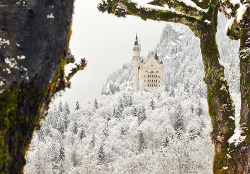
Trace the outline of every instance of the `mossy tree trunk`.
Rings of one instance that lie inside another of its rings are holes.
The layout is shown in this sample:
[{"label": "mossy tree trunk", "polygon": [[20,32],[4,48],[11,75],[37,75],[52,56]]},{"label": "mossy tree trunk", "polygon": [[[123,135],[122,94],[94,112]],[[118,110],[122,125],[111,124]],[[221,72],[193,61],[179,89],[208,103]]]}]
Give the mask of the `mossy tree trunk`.
[{"label": "mossy tree trunk", "polygon": [[[250,55],[250,41],[249,34],[250,36],[249,26],[245,25],[242,29],[240,40],[239,56],[240,60],[240,80],[241,102],[241,109],[240,114],[241,118],[240,121],[240,125],[242,132],[242,136],[245,136],[245,140],[243,142],[236,146],[234,146],[233,153],[233,158],[237,161],[238,171],[236,172],[244,174],[248,174],[250,170],[250,116],[249,110],[250,98],[250,94],[249,96],[250,90],[250,61],[249,63]],[[248,11],[249,13],[249,8]]]},{"label": "mossy tree trunk", "polygon": [[201,34],[200,43],[204,67],[205,77],[205,82],[207,86],[207,99],[209,111],[213,128],[211,135],[212,140],[215,146],[215,152],[213,168],[213,173],[219,173],[227,169],[227,172],[231,168],[235,169],[236,167],[230,162],[228,157],[230,144],[228,143],[228,139],[233,135],[235,126],[234,120],[229,117],[234,118],[235,114],[234,106],[232,100],[230,96],[229,89],[224,73],[224,67],[220,63],[220,58],[215,36],[216,34],[215,26],[206,26]]},{"label": "mossy tree trunk", "polygon": [[[0,49],[0,81],[3,80],[4,84],[0,86],[0,174],[11,173],[15,174],[23,173],[23,168],[25,164],[25,154],[28,149],[34,131],[40,128],[40,120],[45,118],[49,103],[54,94],[58,91],[63,90],[67,83],[65,79],[64,68],[68,58],[68,49],[71,32],[71,20],[73,9],[73,0],[62,0],[58,1],[44,0],[34,0],[24,1],[17,3],[16,0],[0,0],[0,32],[1,37],[10,42]],[[10,57],[17,62],[17,68],[11,67],[4,59]],[[2,70],[7,68],[11,69],[11,73],[7,73]],[[24,59],[20,60],[18,57],[23,54]],[[53,18],[48,18],[48,14],[53,14]]]}]

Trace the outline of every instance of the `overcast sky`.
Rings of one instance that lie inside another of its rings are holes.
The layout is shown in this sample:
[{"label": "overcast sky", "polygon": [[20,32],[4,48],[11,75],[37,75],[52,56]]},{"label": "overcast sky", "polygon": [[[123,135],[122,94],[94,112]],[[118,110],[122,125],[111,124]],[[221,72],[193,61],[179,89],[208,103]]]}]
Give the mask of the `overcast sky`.
[{"label": "overcast sky", "polygon": [[64,103],[67,101],[71,107],[71,109],[74,108],[76,101],[79,101],[81,106],[87,99],[93,99],[100,96],[102,87],[109,75],[116,70],[122,67],[122,64],[132,61],[132,50],[135,39],[136,32],[137,32],[142,48],[141,55],[145,56],[157,46],[155,45],[159,42],[161,33],[165,25],[164,22],[151,21],[151,20],[144,21],[139,18],[131,16],[124,18],[118,18],[113,15],[99,12],[97,9],[97,4],[102,0],[75,0],[75,8],[73,18],[72,34],[70,44],[71,49],[76,58],[86,57],[88,64],[85,70],[77,73],[71,80],[72,84],[71,89],[67,89],[66,91],[61,93],[61,96],[57,96],[52,103],[52,107],[56,105],[57,106],[60,100]]}]

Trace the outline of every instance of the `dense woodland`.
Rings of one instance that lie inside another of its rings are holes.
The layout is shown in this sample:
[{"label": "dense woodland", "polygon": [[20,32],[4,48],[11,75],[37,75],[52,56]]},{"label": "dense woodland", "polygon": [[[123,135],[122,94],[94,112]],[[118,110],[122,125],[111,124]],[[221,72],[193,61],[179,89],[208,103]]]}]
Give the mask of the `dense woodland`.
[{"label": "dense woodland", "polygon": [[[183,173],[187,174],[202,173],[208,174],[212,173],[212,163],[214,155],[214,150],[210,135],[212,128],[206,101],[206,90],[199,46],[199,41],[188,28],[181,24],[168,23],[162,33],[160,42],[156,47],[145,59],[151,55],[157,54],[160,60],[164,61],[164,79],[165,87],[154,92],[146,91],[141,91],[133,93],[128,92],[131,84],[132,68],[130,63],[125,63],[123,67],[109,76],[103,88],[101,97],[94,100],[90,100],[83,104],[76,103],[75,109],[70,111],[69,105],[60,103],[58,107],[51,110],[48,116],[42,123],[41,130],[35,133],[29,151],[26,156],[27,162],[24,173],[134,173]],[[221,55],[221,62],[225,62],[226,77],[231,87],[230,89],[235,102],[236,109],[239,110],[239,61],[237,57],[237,52],[230,49],[239,47],[239,42],[230,40],[226,35],[224,28],[226,20],[220,13],[217,38]]]}]

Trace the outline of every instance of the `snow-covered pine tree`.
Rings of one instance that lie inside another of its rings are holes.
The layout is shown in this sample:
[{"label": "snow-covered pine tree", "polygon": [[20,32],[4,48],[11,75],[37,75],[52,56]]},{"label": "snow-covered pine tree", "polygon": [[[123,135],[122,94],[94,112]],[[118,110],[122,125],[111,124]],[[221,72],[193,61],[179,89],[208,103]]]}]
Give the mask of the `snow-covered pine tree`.
[{"label": "snow-covered pine tree", "polygon": [[96,139],[95,135],[92,135],[92,138],[90,142],[90,147],[93,148],[95,147]]},{"label": "snow-covered pine tree", "polygon": [[103,145],[101,145],[98,151],[98,157],[99,163],[103,164],[102,163],[104,162],[105,158],[105,154],[104,150]]},{"label": "snow-covered pine tree", "polygon": [[99,108],[97,99],[94,100],[94,105],[95,109],[98,109]]},{"label": "snow-covered pine tree", "polygon": [[74,121],[73,124],[73,131],[72,129],[73,133],[74,134],[76,135],[78,132],[78,126],[76,121]]},{"label": "snow-covered pine tree", "polygon": [[151,99],[150,104],[151,109],[154,110],[155,108],[155,104],[153,99]]},{"label": "snow-covered pine tree", "polygon": [[77,100],[76,105],[75,111],[79,110],[80,108],[79,102]]},{"label": "snow-covered pine tree", "polygon": [[84,129],[82,128],[81,128],[79,136],[80,140],[81,140],[86,137],[86,134]]},{"label": "snow-covered pine tree", "polygon": [[144,106],[142,106],[139,110],[137,114],[138,122],[139,126],[147,117],[145,111],[146,111]]},{"label": "snow-covered pine tree", "polygon": [[63,112],[63,108],[61,100],[59,103],[59,111],[62,112]]},{"label": "snow-covered pine tree", "polygon": [[143,152],[146,148],[145,140],[143,134],[143,133],[140,129],[139,132],[139,136],[138,134],[139,142],[139,147],[138,148],[139,152]]},{"label": "snow-covered pine tree", "polygon": [[173,126],[177,134],[183,133],[182,132],[184,128],[183,112],[180,104],[178,104],[175,111],[173,119]]}]

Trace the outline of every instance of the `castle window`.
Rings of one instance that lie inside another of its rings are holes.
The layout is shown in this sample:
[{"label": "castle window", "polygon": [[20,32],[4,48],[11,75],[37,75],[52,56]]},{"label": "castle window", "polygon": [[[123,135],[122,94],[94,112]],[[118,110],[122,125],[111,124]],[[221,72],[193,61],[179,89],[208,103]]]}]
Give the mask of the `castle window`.
[{"label": "castle window", "polygon": [[156,71],[156,73],[159,73],[159,71]]},{"label": "castle window", "polygon": [[157,83],[157,80],[156,81]]},{"label": "castle window", "polygon": [[153,67],[153,65],[150,66]]}]

